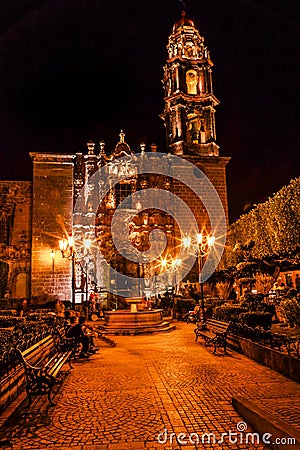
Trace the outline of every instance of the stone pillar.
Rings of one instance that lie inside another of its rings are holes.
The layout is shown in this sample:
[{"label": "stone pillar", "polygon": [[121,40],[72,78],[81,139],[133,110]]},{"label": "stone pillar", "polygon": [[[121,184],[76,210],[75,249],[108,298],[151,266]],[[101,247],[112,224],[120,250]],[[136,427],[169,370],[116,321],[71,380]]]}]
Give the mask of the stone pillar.
[{"label": "stone pillar", "polygon": [[176,109],[176,120],[178,133],[177,133],[179,138],[183,137],[182,136],[182,123],[181,112],[181,108],[179,105]]},{"label": "stone pillar", "polygon": [[[62,300],[71,300],[71,261],[67,259],[62,259],[61,253],[59,249],[59,240],[72,234],[73,214],[73,163],[74,155],[56,154],[30,153],[33,163],[32,239],[31,285],[31,295],[37,302],[44,302],[48,295],[52,295]],[[54,253],[54,259],[49,255],[53,249]]]}]

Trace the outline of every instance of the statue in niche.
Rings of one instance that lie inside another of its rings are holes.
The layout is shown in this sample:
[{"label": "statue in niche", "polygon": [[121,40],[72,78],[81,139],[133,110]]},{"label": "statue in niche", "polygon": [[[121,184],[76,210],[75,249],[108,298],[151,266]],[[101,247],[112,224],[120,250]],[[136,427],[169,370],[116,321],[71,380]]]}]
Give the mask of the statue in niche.
[{"label": "statue in niche", "polygon": [[186,78],[187,92],[188,94],[197,95],[198,76],[196,71],[194,70],[188,70],[186,73]]},{"label": "statue in niche", "polygon": [[181,56],[183,52],[182,51],[182,44],[180,43],[178,43],[178,52],[179,56]]},{"label": "statue in niche", "polygon": [[192,117],[189,117],[189,119],[187,124],[187,128],[189,135],[190,139],[190,142],[195,143],[199,143],[200,132],[201,126],[201,120],[198,116],[192,115]]},{"label": "statue in niche", "polygon": [[191,43],[189,43],[185,45],[185,56],[189,58],[192,58],[194,55],[193,47]]},{"label": "statue in niche", "polygon": [[165,88],[166,94],[168,97],[171,93],[171,79],[169,78],[167,80],[166,78],[165,84]]},{"label": "statue in niche", "polygon": [[205,129],[203,125],[203,123],[200,128],[200,143],[205,143],[206,141],[206,136]]}]

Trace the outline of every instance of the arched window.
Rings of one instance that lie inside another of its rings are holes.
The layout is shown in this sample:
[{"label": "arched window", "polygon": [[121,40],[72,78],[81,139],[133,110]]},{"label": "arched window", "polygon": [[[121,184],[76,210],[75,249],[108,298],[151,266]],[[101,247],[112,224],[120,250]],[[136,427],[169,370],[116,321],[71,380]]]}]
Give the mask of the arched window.
[{"label": "arched window", "polygon": [[16,298],[28,298],[29,296],[29,275],[26,273],[21,272],[14,278],[13,289],[13,297]]},{"label": "arched window", "polygon": [[200,139],[201,121],[200,117],[197,114],[193,113],[189,113],[187,117],[187,139],[188,143],[200,143]]}]

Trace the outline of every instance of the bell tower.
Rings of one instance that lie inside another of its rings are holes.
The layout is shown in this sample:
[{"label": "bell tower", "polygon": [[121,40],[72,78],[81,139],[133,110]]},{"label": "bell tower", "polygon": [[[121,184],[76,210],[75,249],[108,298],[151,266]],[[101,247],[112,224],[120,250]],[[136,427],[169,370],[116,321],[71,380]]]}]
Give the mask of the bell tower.
[{"label": "bell tower", "polygon": [[[216,190],[223,205],[226,218],[228,224],[228,205],[226,181],[226,166],[231,157],[219,156],[219,147],[216,142],[215,107],[220,103],[213,93],[212,72],[213,64],[203,38],[195,26],[193,21],[186,17],[186,13],[184,10],[180,19],[174,25],[167,44],[168,57],[164,67],[164,76],[163,81],[165,106],[162,116],[166,131],[166,147],[167,151],[184,159],[197,166],[208,178]],[[199,205],[198,201],[189,190],[184,188],[175,179],[172,186],[173,192],[187,202],[197,221],[200,230],[209,229],[210,220],[204,206]]]},{"label": "bell tower", "polygon": [[186,155],[219,156],[219,148],[216,143],[215,116],[215,107],[220,103],[213,93],[212,78],[212,63],[209,52],[193,21],[186,17],[186,12],[183,10],[181,19],[174,24],[167,46],[168,58],[164,67],[164,76],[163,80],[165,108],[161,116],[165,123],[167,147],[174,155]]}]

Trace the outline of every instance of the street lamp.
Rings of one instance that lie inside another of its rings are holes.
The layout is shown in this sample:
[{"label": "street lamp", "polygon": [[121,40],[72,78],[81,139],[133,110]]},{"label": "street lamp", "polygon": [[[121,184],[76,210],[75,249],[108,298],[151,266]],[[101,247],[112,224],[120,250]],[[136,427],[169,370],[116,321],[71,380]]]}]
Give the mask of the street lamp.
[{"label": "street lamp", "polygon": [[176,259],[172,261],[172,268],[174,276],[173,282],[173,286],[172,290],[173,294],[173,317],[175,320],[176,316],[176,309],[177,301],[175,298],[175,292],[177,281],[177,276],[176,278],[177,271],[178,271],[182,261],[178,258],[176,258]]},{"label": "street lamp", "polygon": [[178,258],[174,259],[169,259],[171,260],[165,259],[164,258],[161,262],[161,268],[170,270],[173,275],[172,286],[172,303],[173,305],[172,318],[175,318],[175,287],[177,282],[176,275],[177,272],[181,264],[182,260]]},{"label": "street lamp", "polygon": [[198,267],[198,278],[200,286],[201,304],[201,308],[202,312],[203,322],[205,321],[204,294],[202,277],[201,276],[205,258],[208,256],[214,246],[215,242],[215,237],[212,235],[205,235],[202,233],[198,233],[194,236],[186,236],[182,238],[183,246],[187,252],[197,255]]},{"label": "street lamp", "polygon": [[84,241],[84,245],[85,251],[87,255],[86,257],[85,272],[85,280],[86,298],[86,304],[87,306],[88,298],[88,261],[89,263],[88,255],[91,248],[92,242],[90,238],[86,238]]},{"label": "street lamp", "polygon": [[176,259],[172,261],[172,267],[171,265],[174,275],[174,281],[173,279],[174,283],[173,283],[174,285],[174,290],[177,283],[176,273],[179,268],[181,264],[182,260],[178,258],[176,258]]},{"label": "street lamp", "polygon": [[62,257],[63,258],[71,259],[72,263],[72,308],[75,309],[75,253],[74,240],[73,236],[68,236],[68,240],[65,239],[65,238],[59,241],[59,247],[61,251]]},{"label": "street lamp", "polygon": [[54,261],[55,255],[55,251],[52,249],[50,253],[50,255],[52,262],[52,276],[53,290],[53,294],[55,290],[55,281],[54,277],[55,265],[55,259]]},{"label": "street lamp", "polygon": [[[85,277],[86,301],[88,296],[88,272],[87,274],[88,266],[88,258],[87,256],[85,270],[84,270],[80,261],[76,261],[76,254],[75,244],[73,236],[68,236],[68,239],[63,238],[63,239],[59,241],[59,247],[61,251],[62,257],[68,259],[72,261],[72,307],[74,310],[75,306],[76,280],[76,262],[80,265],[81,271]],[[87,254],[90,251],[92,244],[91,238],[84,238],[84,248]]]},{"label": "street lamp", "polygon": [[138,275],[138,295],[140,299],[141,296],[141,272],[140,261],[138,261],[138,267],[137,265]]}]

